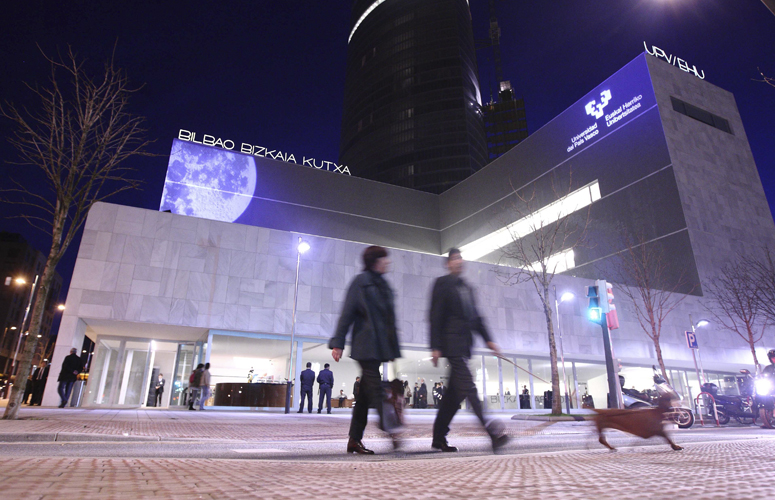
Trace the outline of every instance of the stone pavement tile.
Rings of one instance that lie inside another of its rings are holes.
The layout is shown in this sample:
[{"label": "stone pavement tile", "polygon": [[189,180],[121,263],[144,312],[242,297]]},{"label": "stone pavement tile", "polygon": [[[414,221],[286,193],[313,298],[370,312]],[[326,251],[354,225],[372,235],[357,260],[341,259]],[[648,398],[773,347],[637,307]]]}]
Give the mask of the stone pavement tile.
[{"label": "stone pavement tile", "polygon": [[[346,438],[350,417],[349,412],[333,415],[287,415],[271,413],[210,411],[202,412],[129,410],[86,410],[78,409],[57,411],[44,409],[26,409],[21,412],[22,419],[14,421],[0,421],[0,433],[64,433],[89,434],[101,436],[143,436],[148,437],[254,441],[289,440],[326,440],[336,437]],[[512,421],[505,415],[493,415],[502,420],[508,433],[513,436],[531,435],[550,432],[554,429],[563,429],[567,432],[573,426],[563,425],[554,425],[550,422]],[[453,423],[450,438],[485,435],[482,429],[469,415],[462,413]],[[430,437],[433,414],[413,418],[410,414],[405,434],[406,438]],[[364,439],[380,438],[385,436],[373,425],[368,425]],[[139,417],[146,414],[154,414],[153,418]]]},{"label": "stone pavement tile", "polygon": [[[344,461],[289,462],[262,460],[155,459],[0,458],[0,470],[23,472],[9,480],[14,492],[25,492],[24,498],[56,498],[55,493],[67,491],[68,497],[95,500],[114,498],[208,498],[229,499],[255,498],[285,500],[310,497],[308,485],[329,496],[341,490],[348,498],[382,500],[407,497],[415,500],[476,498],[491,499],[538,498],[542,499],[605,499],[720,498],[741,499],[770,497],[772,473],[768,470],[775,452],[775,437],[753,440],[693,444],[680,453],[665,447],[645,447],[623,448],[617,453],[600,450],[517,455],[431,459],[364,461],[357,457]],[[419,489],[410,483],[418,478],[429,483]],[[92,482],[83,482],[87,472],[92,474]],[[50,474],[60,472],[53,481]]]}]

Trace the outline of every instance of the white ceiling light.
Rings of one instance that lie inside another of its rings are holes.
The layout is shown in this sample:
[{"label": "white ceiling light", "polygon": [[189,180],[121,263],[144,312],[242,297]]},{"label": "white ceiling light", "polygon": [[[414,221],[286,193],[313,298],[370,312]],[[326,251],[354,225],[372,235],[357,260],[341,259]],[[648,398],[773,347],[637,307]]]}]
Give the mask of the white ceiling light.
[{"label": "white ceiling light", "polygon": [[461,247],[461,254],[464,259],[470,261],[476,260],[504,247],[509,244],[534,232],[540,228],[551,224],[563,217],[580,210],[590,205],[601,198],[599,184],[597,180],[592,183],[571,193],[564,197],[506,226]]}]

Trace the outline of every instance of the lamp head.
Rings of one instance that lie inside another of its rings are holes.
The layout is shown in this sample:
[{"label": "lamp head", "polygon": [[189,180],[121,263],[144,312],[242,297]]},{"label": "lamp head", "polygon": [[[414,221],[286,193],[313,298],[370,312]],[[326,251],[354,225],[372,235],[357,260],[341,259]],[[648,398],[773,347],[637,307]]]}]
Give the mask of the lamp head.
[{"label": "lamp head", "polygon": [[571,292],[564,292],[560,298],[560,302],[564,302],[567,301],[572,300],[575,298],[575,294]]},{"label": "lamp head", "polygon": [[702,319],[697,322],[696,327],[703,327],[709,325],[710,323],[708,320]]},{"label": "lamp head", "polygon": [[304,254],[305,253],[310,249],[310,245],[306,242],[305,241],[301,241],[298,245],[297,249],[300,254]]},{"label": "lamp head", "polygon": [[64,311],[65,309],[65,305],[63,304],[59,304],[57,307],[58,310],[60,311]]},{"label": "lamp head", "polygon": [[18,284],[23,285],[27,283],[25,279],[20,277],[13,280]]}]

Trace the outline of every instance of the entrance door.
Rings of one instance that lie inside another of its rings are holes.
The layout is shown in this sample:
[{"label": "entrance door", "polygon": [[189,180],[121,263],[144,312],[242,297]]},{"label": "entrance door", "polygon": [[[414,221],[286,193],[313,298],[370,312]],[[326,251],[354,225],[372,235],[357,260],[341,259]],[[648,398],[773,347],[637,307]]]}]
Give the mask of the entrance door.
[{"label": "entrance door", "polygon": [[[83,404],[87,406],[109,407],[176,406],[187,404],[180,399],[188,385],[188,376],[196,355],[201,351],[201,347],[192,344],[160,341],[145,341],[129,339],[98,339],[90,375]],[[159,375],[165,380],[164,391],[157,399],[155,389]]]},{"label": "entrance door", "polygon": [[93,361],[85,398],[83,403],[88,406],[140,406],[146,393],[145,389],[146,369],[150,360],[150,342],[119,340],[106,340],[98,339],[96,352]]},{"label": "entrance door", "polygon": [[202,348],[193,343],[187,344],[180,344],[178,346],[174,374],[170,388],[170,396],[169,407],[184,406],[188,404],[188,398],[189,376],[193,369],[196,365],[198,352]]}]

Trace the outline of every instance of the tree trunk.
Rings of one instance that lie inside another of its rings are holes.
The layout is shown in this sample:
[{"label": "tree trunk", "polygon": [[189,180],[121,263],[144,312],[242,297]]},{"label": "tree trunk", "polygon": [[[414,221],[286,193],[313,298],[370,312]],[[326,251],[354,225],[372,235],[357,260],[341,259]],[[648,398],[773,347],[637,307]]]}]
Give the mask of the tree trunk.
[{"label": "tree trunk", "polygon": [[545,288],[542,300],[547,326],[550,355],[551,378],[552,388],[552,415],[560,415],[562,412],[562,401],[564,397],[560,391],[560,382],[557,361],[557,352],[552,317],[552,312],[551,308],[547,302],[549,292],[548,288]]},{"label": "tree trunk", "polygon": [[749,344],[752,354],[754,362],[756,375],[760,374],[761,373],[760,366],[755,350],[755,346],[754,342],[750,341]]},{"label": "tree trunk", "polygon": [[36,298],[33,303],[29,332],[21,357],[17,359],[17,367],[15,379],[3,418],[11,420],[18,418],[18,412],[21,405],[27,382],[32,370],[32,360],[36,350],[40,333],[52,282],[55,275],[55,269],[60,259],[60,247],[64,222],[64,214],[58,211],[54,221],[52,239],[52,244],[44,270],[39,282]]},{"label": "tree trunk", "polygon": [[666,382],[670,385],[670,379],[668,378],[666,368],[663,359],[663,357],[658,337],[653,337],[653,341],[658,362],[662,375]]}]

